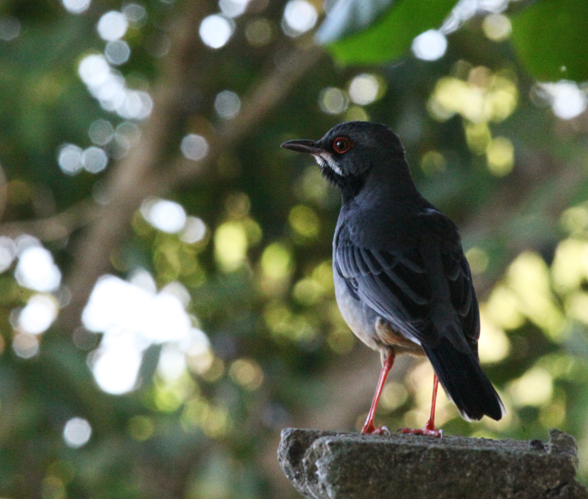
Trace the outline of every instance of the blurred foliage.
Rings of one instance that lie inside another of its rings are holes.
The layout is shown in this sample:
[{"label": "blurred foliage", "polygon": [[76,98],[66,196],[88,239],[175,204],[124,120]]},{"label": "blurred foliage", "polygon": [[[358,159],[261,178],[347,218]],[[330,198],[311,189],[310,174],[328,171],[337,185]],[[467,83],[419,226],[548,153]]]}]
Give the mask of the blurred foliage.
[{"label": "blurred foliage", "polygon": [[[438,420],[447,434],[543,440],[554,425],[577,437],[584,481],[588,476],[588,194],[588,119],[585,90],[568,82],[554,87],[539,86],[530,75],[552,77],[554,67],[568,66],[566,77],[582,80],[583,34],[576,1],[539,1],[512,19],[515,48],[510,43],[511,19],[504,2],[495,2],[493,12],[480,10],[449,35],[446,54],[430,62],[406,52],[411,38],[441,22],[443,10],[410,16],[399,0],[368,29],[333,45],[334,54],[343,61],[380,61],[403,54],[403,58],[377,65],[341,67],[324,53],[281,99],[272,100],[301,65],[288,66],[288,53],[312,46],[312,13],[324,14],[321,3],[252,1],[247,11],[215,26],[209,35],[232,29],[232,37],[216,49],[204,44],[198,34],[204,19],[219,12],[217,2],[147,0],[143,2],[81,1],[24,3],[14,0],[0,7],[0,496],[15,498],[229,498],[296,497],[277,465],[275,455],[280,429],[292,425],[357,431],[366,415],[379,371],[378,356],[358,343],[345,326],[334,301],[330,251],[340,200],[310,161],[278,148],[285,139],[318,138],[339,121],[362,118],[387,123],[402,137],[418,188],[460,226],[480,297],[483,328],[479,356],[510,411],[502,421],[464,422],[443,395],[438,402]],[[377,419],[391,427],[422,426],[427,418],[432,373],[429,363],[407,359],[397,364],[385,389]],[[86,308],[83,328],[79,316],[88,299],[77,283],[94,274],[111,274],[106,308]],[[123,39],[131,56],[121,63],[126,46],[102,39],[96,28],[108,12],[124,12],[128,25]],[[539,55],[526,54],[533,17],[554,11],[533,39]],[[268,103],[268,112],[234,139],[231,133]],[[116,356],[106,363],[108,349],[129,338],[139,342]],[[24,259],[29,248],[46,249],[35,253],[44,265],[27,270]],[[307,27],[285,20],[284,13],[297,6]],[[276,72],[287,75],[278,86],[259,87]],[[114,394],[129,372],[137,379],[130,388]],[[382,33],[388,15],[403,33]],[[117,90],[128,97],[127,108],[111,99]],[[111,83],[109,88],[96,85],[96,74]],[[222,1],[225,13],[240,2]],[[102,220],[106,229],[97,238],[94,231]],[[189,330],[189,337],[173,336],[176,330]],[[79,314],[66,318],[81,300]],[[110,245],[108,229],[119,235]],[[385,49],[381,36],[395,45]]]},{"label": "blurred foliage", "polygon": [[[430,29],[436,29],[450,13],[455,4],[455,0],[442,0],[431,3],[426,0],[394,1],[391,7],[377,21],[370,29],[349,35],[345,32],[346,36],[329,47],[335,59],[341,63],[350,64],[375,64],[390,61],[402,56],[416,36]],[[327,41],[332,41],[326,28],[333,23],[328,17],[326,23],[321,28],[319,40],[326,38]],[[371,0],[367,2],[355,2],[359,9],[365,9],[367,5],[378,2]],[[337,13],[336,4],[333,8],[333,14]],[[347,5],[353,5],[353,2],[346,2]]]},{"label": "blurred foliage", "polygon": [[562,79],[581,81],[588,79],[588,63],[581,53],[588,48],[588,42],[581,34],[585,25],[583,21],[588,14],[588,5],[581,0],[568,0],[561,2],[550,0],[543,0],[513,17],[513,43],[522,62],[535,78],[541,81],[556,81]]}]

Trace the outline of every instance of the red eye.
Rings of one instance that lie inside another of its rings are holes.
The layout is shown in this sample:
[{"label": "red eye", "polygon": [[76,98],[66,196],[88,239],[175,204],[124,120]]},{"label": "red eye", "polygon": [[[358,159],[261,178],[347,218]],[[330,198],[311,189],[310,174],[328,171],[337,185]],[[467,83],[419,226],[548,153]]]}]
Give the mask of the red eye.
[{"label": "red eye", "polygon": [[348,138],[344,137],[339,137],[334,140],[333,144],[333,148],[336,153],[342,154],[346,152],[352,147],[352,143],[351,142]]}]

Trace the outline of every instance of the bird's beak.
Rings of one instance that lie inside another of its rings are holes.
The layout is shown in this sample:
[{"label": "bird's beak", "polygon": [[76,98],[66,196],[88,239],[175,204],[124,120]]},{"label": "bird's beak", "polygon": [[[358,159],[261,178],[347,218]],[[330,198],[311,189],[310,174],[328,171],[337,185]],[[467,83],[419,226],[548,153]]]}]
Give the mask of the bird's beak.
[{"label": "bird's beak", "polygon": [[323,148],[317,146],[316,142],[311,140],[292,140],[281,144],[281,147],[292,150],[298,152],[309,154],[318,155],[325,152]]}]

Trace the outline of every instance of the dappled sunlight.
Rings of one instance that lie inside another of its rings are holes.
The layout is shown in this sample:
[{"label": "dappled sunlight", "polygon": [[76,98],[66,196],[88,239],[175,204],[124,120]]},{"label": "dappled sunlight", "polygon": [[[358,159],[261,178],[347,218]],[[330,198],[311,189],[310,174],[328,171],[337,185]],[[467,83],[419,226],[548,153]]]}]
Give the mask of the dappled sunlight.
[{"label": "dappled sunlight", "polygon": [[579,288],[584,281],[588,280],[588,241],[572,238],[561,241],[556,250],[553,265],[552,263],[551,271],[555,289],[562,294],[566,294]]},{"label": "dappled sunlight", "polygon": [[319,235],[320,229],[320,222],[319,218],[313,209],[304,205],[298,205],[291,208],[288,220],[292,228],[298,236],[301,236],[302,240],[313,239]]},{"label": "dappled sunlight", "polygon": [[514,292],[517,298],[519,310],[544,331],[553,341],[561,341],[565,336],[567,323],[565,318],[555,302],[551,291],[548,268],[544,260],[537,253],[525,252],[518,256],[516,260],[511,264],[506,274],[508,285]]},{"label": "dappled sunlight", "polygon": [[[148,347],[154,344],[177,342],[183,355],[199,355],[202,350],[207,350],[210,344],[205,334],[193,327],[192,320],[185,310],[186,306],[170,286],[157,293],[152,279],[145,271],[141,271],[133,279],[134,283],[124,281],[114,276],[105,276],[98,281],[83,314],[83,321],[86,328],[91,331],[104,333],[100,347],[91,356],[91,365],[97,382],[104,391],[115,394],[123,394],[137,387],[137,378],[143,354]],[[164,350],[161,370],[171,379],[169,363],[166,356],[172,355],[171,351]]]},{"label": "dappled sunlight", "polygon": [[449,76],[441,78],[438,82],[428,104],[429,113],[436,120],[445,121],[457,114],[463,117],[466,140],[471,152],[476,155],[486,155],[488,169],[494,176],[505,176],[511,172],[515,163],[515,150],[512,141],[506,137],[493,137],[489,124],[504,122],[515,110],[519,100],[517,85],[513,74],[508,71],[493,72],[484,66],[472,67],[463,61],[458,61],[454,66],[454,72],[459,76]]},{"label": "dappled sunlight", "polygon": [[487,158],[487,162],[490,172],[497,176],[504,176],[510,173],[513,169],[515,160],[514,155],[514,145],[508,138],[502,137],[496,137],[489,141],[485,151]]},{"label": "dappled sunlight", "polygon": [[507,388],[512,398],[513,403],[518,407],[522,407],[526,405],[533,406],[543,406],[551,401],[553,394],[553,379],[548,371],[539,367],[533,367],[522,376],[509,384]]},{"label": "dappled sunlight", "polygon": [[[102,3],[90,0],[61,0],[26,9],[8,1],[0,14],[0,222],[0,455],[0,497],[111,497],[125,493],[139,497],[175,495],[206,499],[290,499],[274,457],[280,431],[285,427],[320,426],[343,431],[362,428],[379,366],[378,358],[352,332],[341,315],[334,293],[332,240],[342,199],[311,156],[289,154],[279,144],[292,139],[318,139],[336,123],[354,120],[384,122],[400,137],[418,190],[458,225],[480,305],[479,360],[509,412],[500,420],[465,421],[440,388],[435,421],[449,435],[545,440],[549,428],[558,427],[578,439],[581,472],[588,478],[588,396],[588,147],[586,39],[576,15],[556,25],[540,15],[543,2],[464,0],[455,3],[372,0],[346,2],[241,0]],[[377,414],[378,425],[422,428],[429,416],[434,370],[427,359],[401,356],[384,388]],[[522,22],[527,15],[541,19],[542,38]],[[564,50],[571,35],[574,50]]]},{"label": "dappled sunlight", "polygon": [[484,304],[484,309],[491,321],[498,327],[506,329],[515,329],[523,325],[525,318],[519,306],[517,295],[506,283],[499,283],[492,291],[489,297]]},{"label": "dappled sunlight", "polygon": [[246,230],[241,222],[227,222],[218,227],[214,235],[215,256],[218,263],[225,272],[230,272],[235,270],[241,266],[246,260],[248,246]]},{"label": "dappled sunlight", "polygon": [[487,68],[479,66],[470,70],[467,80],[451,77],[440,78],[429,102],[429,108],[434,118],[444,121],[457,114],[473,123],[504,121],[515,110],[518,100],[518,92],[516,84],[510,77],[508,73],[493,73]]},{"label": "dappled sunlight", "polygon": [[229,368],[228,372],[229,376],[236,384],[249,391],[257,390],[262,384],[264,380],[264,375],[263,371],[257,362],[251,358],[242,358],[234,361]]},{"label": "dappled sunlight", "polygon": [[277,243],[272,243],[264,249],[261,260],[261,268],[264,275],[268,278],[274,280],[282,280],[290,276],[293,269],[292,253],[283,244]]},{"label": "dappled sunlight", "polygon": [[489,256],[487,251],[477,246],[475,246],[466,251],[465,255],[468,261],[471,271],[473,275],[482,274],[487,270],[489,263]]},{"label": "dappled sunlight", "polygon": [[480,338],[478,344],[479,357],[482,364],[489,363],[496,363],[503,360],[509,355],[511,348],[511,344],[507,336],[503,330],[495,326],[487,312],[487,308],[482,306],[480,311],[481,321],[481,329]]},{"label": "dappled sunlight", "polygon": [[104,56],[100,54],[90,54],[83,58],[78,67],[79,76],[86,85],[89,91],[99,102],[106,111],[116,112],[121,118],[143,120],[151,114],[153,103],[151,96],[143,90],[134,90],[127,88],[125,79],[120,74],[113,70]]}]

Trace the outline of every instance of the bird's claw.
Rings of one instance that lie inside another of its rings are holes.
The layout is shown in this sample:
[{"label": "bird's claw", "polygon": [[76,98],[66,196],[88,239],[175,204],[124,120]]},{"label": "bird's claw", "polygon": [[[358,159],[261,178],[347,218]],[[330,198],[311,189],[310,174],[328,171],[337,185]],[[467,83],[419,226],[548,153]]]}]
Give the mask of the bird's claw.
[{"label": "bird's claw", "polygon": [[421,429],[402,428],[398,429],[396,433],[409,434],[420,435],[433,436],[431,437],[441,438],[443,435],[443,431],[435,427],[431,428],[426,427]]},{"label": "bird's claw", "polygon": [[381,435],[391,435],[391,432],[388,427],[384,426],[379,427],[375,427],[372,425],[371,427],[367,426],[362,429],[362,434]]}]

